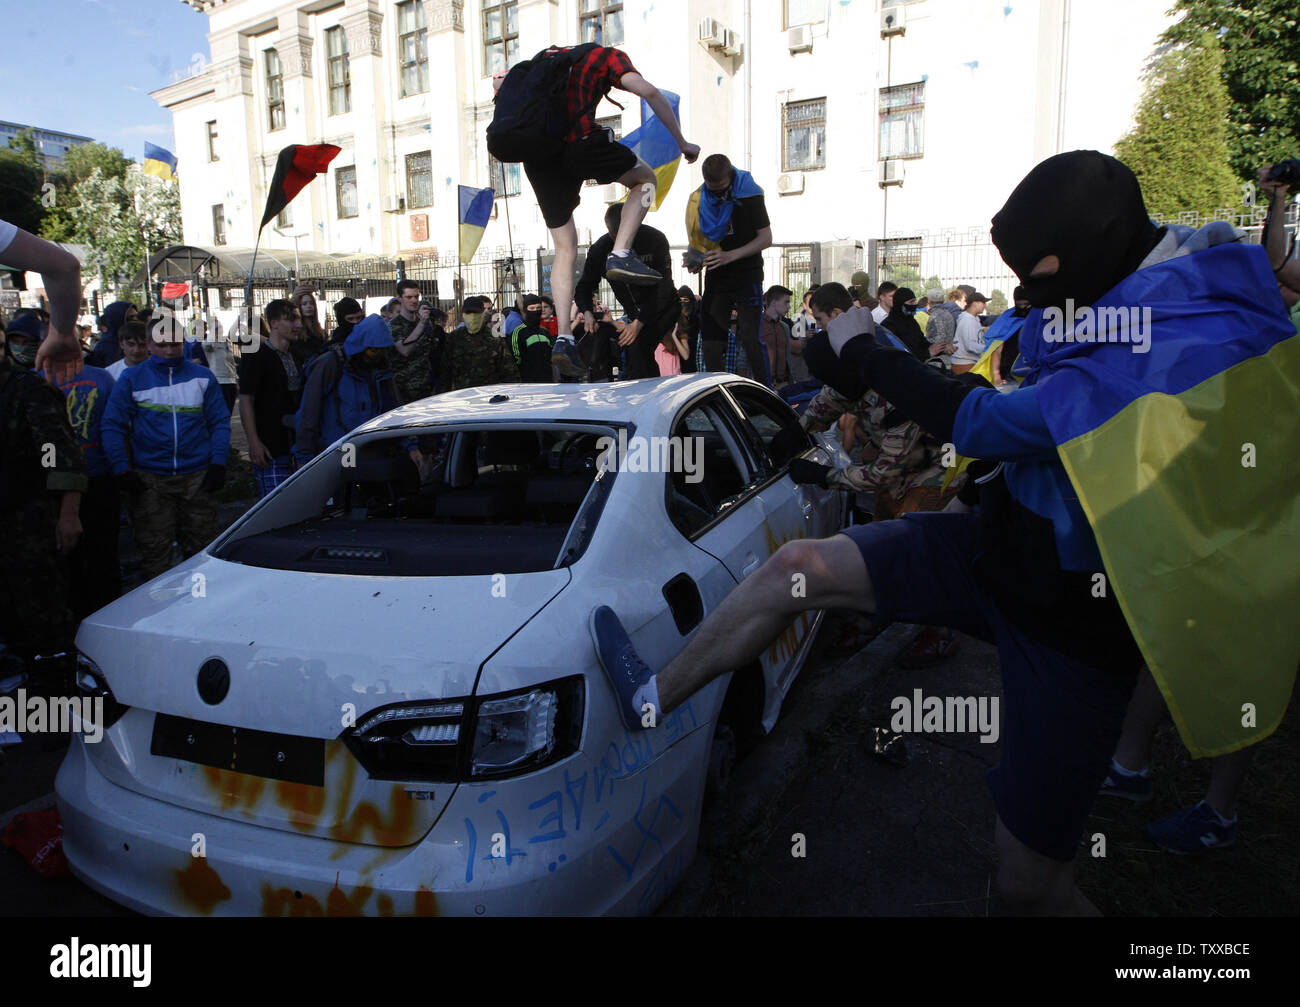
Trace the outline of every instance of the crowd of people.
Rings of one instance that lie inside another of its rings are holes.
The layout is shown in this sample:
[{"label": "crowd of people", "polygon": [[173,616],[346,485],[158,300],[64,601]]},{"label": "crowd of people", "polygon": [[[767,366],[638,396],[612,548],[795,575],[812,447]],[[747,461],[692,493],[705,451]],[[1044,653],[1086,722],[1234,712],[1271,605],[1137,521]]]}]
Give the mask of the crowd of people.
[{"label": "crowd of people", "polygon": [[[103,310],[96,341],[72,325],[80,293],[67,254],[7,225],[0,226],[0,253],[45,275],[50,311],[22,311],[7,321],[0,384],[0,431],[5,436],[2,632],[11,652],[67,669],[76,620],[112,600],[123,588],[117,547],[123,519],[130,523],[148,579],[213,537],[236,409],[258,495],[263,497],[330,444],[373,416],[431,395],[504,382],[568,383],[730,370],[772,387],[799,410],[806,431],[838,430],[852,461],[839,469],[796,458],[789,466],[793,480],[873,497],[873,520],[827,539],[786,544],[709,615],[682,652],[657,673],[640,661],[615,612],[597,608],[590,629],[629,730],[644,728],[643,710],[670,711],[710,679],[749,662],[803,609],[840,608],[927,625],[902,662],[917,668],[953,652],[953,627],[997,642],[1012,721],[1004,730],[1004,761],[993,777],[1003,893],[1027,911],[1087,911],[1068,867],[1097,791],[1139,798],[1150,792],[1144,762],[1161,701],[1115,598],[1088,600],[1089,577],[1103,566],[1096,540],[1058,457],[1058,435],[1041,379],[1050,361],[1031,311],[1089,303],[1136,271],[1233,239],[1155,227],[1129,169],[1093,151],[1057,156],[1030,172],[994,221],[994,240],[1021,281],[1009,310],[990,318],[987,295],[967,283],[921,291],[858,274],[808,288],[792,318],[792,290],[763,282],[762,252],[773,238],[761,187],[721,153],[703,159],[701,184],[688,199],[686,270],[704,274],[702,294],[673,283],[668,238],[644,219],[654,188],[654,172],[595,123],[590,109],[613,86],[642,97],[658,113],[689,163],[699,155],[661,94],[614,48],[549,49],[566,60],[572,129],[546,158],[522,161],[556,246],[551,295],[522,291],[515,276],[502,306],[485,296],[466,296],[452,318],[407,279],[377,315],[344,297],[323,320],[310,284],[261,307],[259,340],[237,344],[200,316],[179,336],[163,317],[122,300]],[[1223,768],[1218,790],[1167,830],[1171,845],[1200,828],[1231,840],[1236,786],[1244,774],[1239,757]],[[611,208],[578,276],[573,212],[587,179],[627,184],[631,198]],[[1265,240],[1278,283],[1256,299],[1300,302],[1300,270],[1274,227]],[[599,301],[601,281],[608,281],[622,313]],[[808,592],[791,597],[791,574],[807,574]],[[971,460],[959,467],[943,455],[954,443]],[[1073,613],[1086,605],[1090,622],[1082,633]],[[1265,185],[1279,207],[1288,190]]]}]

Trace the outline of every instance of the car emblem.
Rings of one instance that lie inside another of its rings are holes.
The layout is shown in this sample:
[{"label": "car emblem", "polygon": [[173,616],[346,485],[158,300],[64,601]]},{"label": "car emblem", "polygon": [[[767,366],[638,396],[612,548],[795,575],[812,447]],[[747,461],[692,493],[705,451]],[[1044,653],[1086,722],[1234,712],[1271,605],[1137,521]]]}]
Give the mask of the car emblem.
[{"label": "car emblem", "polygon": [[197,687],[200,697],[210,705],[217,705],[227,696],[230,682],[229,670],[225,662],[217,658],[206,660],[200,667],[197,679]]}]

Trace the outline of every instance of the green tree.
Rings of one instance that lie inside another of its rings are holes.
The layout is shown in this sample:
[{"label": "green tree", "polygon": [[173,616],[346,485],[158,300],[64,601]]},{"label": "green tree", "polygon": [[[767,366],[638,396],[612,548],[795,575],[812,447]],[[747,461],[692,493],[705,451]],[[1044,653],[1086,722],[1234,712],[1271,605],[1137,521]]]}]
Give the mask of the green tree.
[{"label": "green tree", "polygon": [[1138,107],[1135,127],[1115,145],[1115,155],[1135,172],[1141,184],[1148,211],[1169,217],[1188,210],[1205,212],[1239,203],[1239,189],[1230,167],[1227,131],[1230,103],[1222,78],[1223,56],[1213,33],[1205,33],[1194,43],[1172,50],[1161,57]]},{"label": "green tree", "polygon": [[1008,306],[1008,302],[1006,294],[999,289],[995,288],[991,292],[989,301],[986,307],[986,314],[991,315],[998,315],[1005,311]]},{"label": "green tree", "polygon": [[1231,113],[1226,117],[1231,168],[1240,180],[1255,180],[1257,167],[1300,154],[1300,9],[1294,0],[1175,0],[1174,13],[1185,12],[1185,17],[1161,36],[1166,43],[1187,44],[1196,42],[1206,30],[1218,34],[1223,53],[1221,72],[1231,103]]},{"label": "green tree", "polygon": [[76,220],[73,212],[76,206],[75,190],[78,185],[88,179],[97,168],[105,178],[124,179],[131,162],[120,149],[97,143],[91,143],[69,148],[61,164],[51,169],[47,180],[55,186],[47,198],[48,206],[41,226],[40,235],[48,240],[59,242],[71,242],[75,240]]},{"label": "green tree", "polygon": [[98,166],[74,190],[75,240],[88,246],[86,272],[97,271],[118,297],[126,296],[135,290],[135,275],[145,266],[145,249],[155,252],[180,241],[180,206],[176,183],[143,174],[139,165],[131,164],[122,177],[108,176]]},{"label": "green tree", "polygon": [[39,231],[45,208],[42,204],[42,190],[45,180],[43,165],[30,131],[25,130],[12,139],[8,148],[0,150],[0,218],[5,220],[24,230],[34,233]]}]

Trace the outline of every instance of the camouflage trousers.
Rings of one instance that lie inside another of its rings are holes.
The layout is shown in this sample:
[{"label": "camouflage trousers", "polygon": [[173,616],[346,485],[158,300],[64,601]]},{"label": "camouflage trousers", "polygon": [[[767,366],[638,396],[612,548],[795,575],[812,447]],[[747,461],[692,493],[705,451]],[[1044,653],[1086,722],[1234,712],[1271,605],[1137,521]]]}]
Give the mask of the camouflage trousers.
[{"label": "camouflage trousers", "polygon": [[213,495],[200,491],[206,470],[188,474],[163,475],[137,470],[146,487],[145,491],[128,500],[135,540],[142,553],[142,569],[147,580],[167,571],[173,564],[173,542],[178,542],[183,556],[187,558],[202,549],[216,534],[217,505]]},{"label": "camouflage trousers", "polygon": [[30,503],[21,509],[0,510],[0,630],[0,637],[18,657],[27,660],[37,655],[48,655],[72,649],[76,624],[69,602],[66,560],[58,554],[55,542],[55,510],[53,500]]}]

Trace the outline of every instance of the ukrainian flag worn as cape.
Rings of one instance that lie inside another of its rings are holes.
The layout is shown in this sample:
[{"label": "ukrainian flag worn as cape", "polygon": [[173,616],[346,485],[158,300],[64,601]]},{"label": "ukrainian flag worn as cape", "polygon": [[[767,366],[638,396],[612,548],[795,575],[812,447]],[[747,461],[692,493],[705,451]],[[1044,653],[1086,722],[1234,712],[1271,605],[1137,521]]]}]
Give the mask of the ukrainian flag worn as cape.
[{"label": "ukrainian flag worn as cape", "polygon": [[[1025,384],[1037,384],[1040,409],[1093,530],[1114,592],[1187,747],[1194,756],[1215,756],[1253,744],[1278,727],[1289,701],[1300,656],[1300,476],[1295,443],[1300,413],[1300,335],[1290,323],[1263,248],[1232,243],[1160,262],[1132,273],[1093,305],[1093,343],[1045,340],[1045,315],[1033,311],[1021,332],[1021,352],[1032,370]],[[1147,352],[1136,352],[1141,342],[1102,342],[1123,331],[1116,308],[1150,308]]]}]

